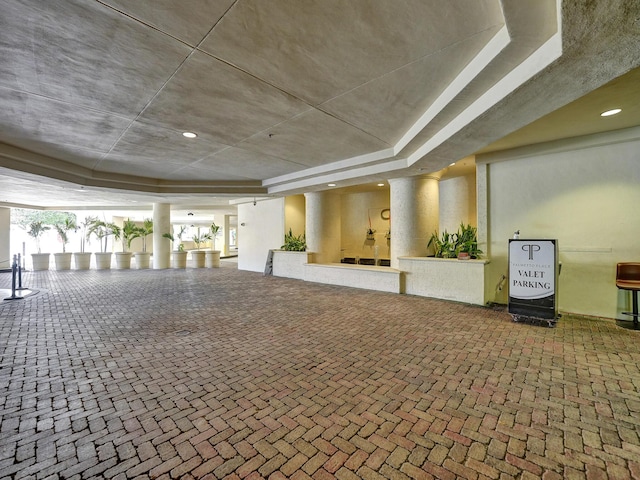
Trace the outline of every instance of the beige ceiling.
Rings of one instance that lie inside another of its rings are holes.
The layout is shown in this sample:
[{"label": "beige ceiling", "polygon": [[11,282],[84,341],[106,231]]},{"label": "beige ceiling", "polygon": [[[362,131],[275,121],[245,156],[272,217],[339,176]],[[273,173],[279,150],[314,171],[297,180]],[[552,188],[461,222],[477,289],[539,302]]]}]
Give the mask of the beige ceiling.
[{"label": "beige ceiling", "polygon": [[[224,208],[232,198],[291,194],[326,188],[328,181],[347,186],[436,171],[475,152],[507,148],[638,124],[638,67],[640,63],[640,6],[636,0],[612,0],[601,6],[576,0],[551,0],[378,0],[295,0],[153,0],[4,0],[0,27],[0,202],[40,207],[117,206],[168,201],[179,206],[206,205]],[[591,113],[607,104],[627,101],[623,117],[604,123]],[[180,134],[191,130],[199,136],[191,141]]]}]

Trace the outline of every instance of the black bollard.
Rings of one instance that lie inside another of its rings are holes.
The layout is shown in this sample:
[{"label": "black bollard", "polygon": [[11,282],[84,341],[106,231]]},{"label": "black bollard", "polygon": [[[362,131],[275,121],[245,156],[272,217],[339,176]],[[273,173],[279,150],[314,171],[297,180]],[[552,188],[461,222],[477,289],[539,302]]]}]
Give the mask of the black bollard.
[{"label": "black bollard", "polygon": [[17,255],[14,255],[13,259],[12,270],[12,293],[11,297],[8,297],[3,300],[14,300],[23,299],[23,297],[19,296],[16,295],[16,279],[18,267],[18,262]]},{"label": "black bollard", "polygon": [[23,287],[22,284],[22,270],[21,255],[19,252],[17,255],[17,260],[18,280],[18,286],[17,290],[23,290],[27,289],[27,287]]}]

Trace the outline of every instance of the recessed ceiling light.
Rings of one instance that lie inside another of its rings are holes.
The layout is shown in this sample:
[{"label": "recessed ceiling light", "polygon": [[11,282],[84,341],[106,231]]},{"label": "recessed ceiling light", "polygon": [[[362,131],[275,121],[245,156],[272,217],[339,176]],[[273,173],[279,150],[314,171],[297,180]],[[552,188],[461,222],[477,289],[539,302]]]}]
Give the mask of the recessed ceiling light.
[{"label": "recessed ceiling light", "polygon": [[620,108],[615,108],[601,113],[601,116],[604,117],[615,115],[621,112],[623,110]]},{"label": "recessed ceiling light", "polygon": [[197,134],[196,134],[192,132],[183,132],[182,134],[184,137],[192,139],[197,137]]},{"label": "recessed ceiling light", "polygon": [[330,183],[326,185],[330,187],[334,187],[337,185],[334,183]]}]

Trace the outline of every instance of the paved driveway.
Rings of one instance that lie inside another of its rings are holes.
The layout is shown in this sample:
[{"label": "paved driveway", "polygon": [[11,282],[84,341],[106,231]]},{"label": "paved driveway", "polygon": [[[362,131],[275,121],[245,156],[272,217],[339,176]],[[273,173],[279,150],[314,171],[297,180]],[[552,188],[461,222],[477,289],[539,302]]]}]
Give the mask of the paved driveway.
[{"label": "paved driveway", "polygon": [[[221,269],[37,272],[27,273],[24,283],[40,292],[24,300],[0,303],[0,479],[248,478],[340,479],[503,478],[640,478],[640,332],[622,330],[609,320],[563,317],[555,329],[513,322],[504,309],[489,309],[429,299],[315,284],[240,271],[224,262]],[[0,288],[9,288],[11,275],[0,272]]]}]

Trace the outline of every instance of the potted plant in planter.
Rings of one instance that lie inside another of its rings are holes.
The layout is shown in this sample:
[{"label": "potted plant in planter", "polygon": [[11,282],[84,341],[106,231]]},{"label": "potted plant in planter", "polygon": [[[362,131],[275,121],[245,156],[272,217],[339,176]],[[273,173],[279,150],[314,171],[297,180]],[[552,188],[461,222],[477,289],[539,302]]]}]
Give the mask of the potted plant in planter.
[{"label": "potted plant in planter", "polygon": [[219,268],[220,264],[220,251],[216,249],[215,245],[216,237],[220,229],[220,227],[213,222],[210,227],[210,237],[212,241],[212,250],[206,252],[206,266],[210,268]]},{"label": "potted plant in planter", "polygon": [[114,235],[119,230],[118,226],[112,223],[107,223],[94,217],[88,227],[87,232],[87,237],[94,235],[99,241],[101,247],[101,251],[95,253],[96,259],[96,268],[100,270],[106,269],[110,269],[112,252],[107,252],[108,242],[109,236]]},{"label": "potted plant in planter", "polygon": [[428,248],[433,246],[435,257],[440,258],[458,258],[462,260],[469,259],[478,259],[483,252],[478,248],[477,233],[477,229],[469,225],[466,226],[461,223],[460,228],[456,233],[449,233],[445,230],[440,238],[437,232],[433,233],[427,246]]},{"label": "potted plant in planter", "polygon": [[130,247],[131,242],[135,237],[138,228],[135,223],[128,218],[123,224],[122,228],[116,227],[113,231],[115,239],[122,241],[122,252],[116,252],[116,267],[119,269],[130,269],[132,253],[128,251]]},{"label": "potted plant in planter", "polygon": [[138,269],[148,269],[150,264],[150,254],[147,250],[147,236],[153,234],[153,220],[149,218],[143,221],[143,225],[137,228],[134,238],[142,238],[142,251],[135,253],[136,264]]},{"label": "potted plant in planter", "polygon": [[72,254],[66,252],[66,246],[69,242],[69,231],[77,231],[78,227],[74,218],[68,217],[63,220],[55,224],[54,227],[58,234],[62,243],[63,253],[55,253],[54,256],[56,266],[56,270],[70,270]]},{"label": "potted plant in planter", "polygon": [[75,268],[78,270],[87,270],[90,268],[91,252],[85,252],[85,247],[88,236],[89,235],[88,230],[93,221],[94,223],[98,219],[94,217],[85,217],[84,221],[80,223],[78,227],[81,231],[80,244],[80,252],[74,252],[74,256]]},{"label": "potted plant in planter", "polygon": [[304,233],[297,236],[293,235],[291,227],[284,238],[285,242],[281,247],[282,250],[289,251],[296,251],[301,252],[306,251],[306,247],[307,248],[305,235]]},{"label": "potted plant in planter", "polygon": [[211,239],[211,236],[209,232],[200,232],[200,228],[198,228],[198,233],[193,236],[193,241],[196,247],[196,251],[192,251],[191,254],[195,264],[195,268],[203,268],[205,265],[205,252],[200,250],[201,244]]},{"label": "potted plant in planter", "polygon": [[50,226],[46,225],[41,221],[35,221],[30,223],[28,233],[35,241],[38,253],[33,253],[32,258],[33,270],[48,270],[49,266],[49,261],[50,253],[41,253],[40,241],[43,233],[50,230]]},{"label": "potted plant in planter", "polygon": [[171,233],[164,233],[162,236],[171,240],[175,247],[175,237],[179,241],[177,250],[174,249],[172,253],[173,261],[173,268],[186,268],[187,258],[187,253],[184,249],[184,245],[182,241],[183,236],[186,230],[186,226],[183,225],[175,236]]}]

